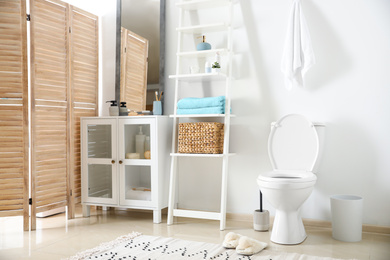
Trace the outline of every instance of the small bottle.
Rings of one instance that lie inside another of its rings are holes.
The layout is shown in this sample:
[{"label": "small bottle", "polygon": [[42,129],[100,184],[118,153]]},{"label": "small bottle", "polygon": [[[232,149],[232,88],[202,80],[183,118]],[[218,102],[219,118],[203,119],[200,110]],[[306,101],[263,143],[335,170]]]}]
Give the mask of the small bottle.
[{"label": "small bottle", "polygon": [[146,136],[145,139],[145,151],[150,151],[150,136]]},{"label": "small bottle", "polygon": [[120,102],[121,106],[120,104],[119,111],[119,116],[126,116],[128,115],[128,111],[126,106],[126,102]]},{"label": "small bottle", "polygon": [[215,62],[218,62],[220,65],[221,60],[220,62],[220,56],[219,52],[216,52],[215,58]]},{"label": "small bottle", "polygon": [[205,66],[205,73],[211,73],[212,72],[211,67],[211,66],[210,62],[206,61]]},{"label": "small bottle", "polygon": [[150,149],[150,136],[146,136],[145,141],[145,150],[144,155],[145,159],[149,159],[151,158]]},{"label": "small bottle", "polygon": [[109,115],[112,116],[118,116],[119,114],[119,109],[117,105],[117,101],[116,100],[112,100],[110,101],[106,101],[106,103],[111,102],[111,104],[109,108]]},{"label": "small bottle", "polygon": [[145,145],[145,136],[142,131],[142,126],[139,126],[139,132],[136,136],[136,154],[137,152],[140,156],[140,159],[144,159]]},{"label": "small bottle", "polygon": [[202,42],[197,45],[197,51],[209,50],[211,49],[211,45],[210,44],[206,42],[206,38],[203,34],[202,38]]}]

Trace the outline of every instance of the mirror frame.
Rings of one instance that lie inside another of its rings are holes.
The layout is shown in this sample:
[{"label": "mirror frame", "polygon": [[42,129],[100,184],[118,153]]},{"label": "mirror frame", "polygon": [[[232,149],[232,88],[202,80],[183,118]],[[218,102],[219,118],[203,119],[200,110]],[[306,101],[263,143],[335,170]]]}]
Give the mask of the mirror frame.
[{"label": "mirror frame", "polygon": [[[166,0],[160,0],[160,41],[159,46],[160,50],[159,65],[159,93],[164,92],[165,84],[165,20],[166,12],[165,8],[166,4]],[[120,89],[121,59],[120,61],[121,55],[121,6],[122,0],[117,0],[117,8],[116,31],[116,60],[115,83],[115,99],[120,105]],[[164,104],[164,100],[162,97],[162,104]]]}]

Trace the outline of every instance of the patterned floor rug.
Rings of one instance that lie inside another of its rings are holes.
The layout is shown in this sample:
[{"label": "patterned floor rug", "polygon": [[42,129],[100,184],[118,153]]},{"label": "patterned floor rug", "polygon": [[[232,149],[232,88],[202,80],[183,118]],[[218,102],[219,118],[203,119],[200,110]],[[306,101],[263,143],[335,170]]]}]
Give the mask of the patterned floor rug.
[{"label": "patterned floor rug", "polygon": [[264,250],[257,254],[250,256],[245,256],[237,254],[234,249],[227,250],[219,244],[206,243],[190,241],[172,238],[149,236],[143,235],[134,231],[133,233],[119,237],[112,241],[102,244],[95,248],[87,250],[69,258],[67,260],[102,259],[106,260],[110,259],[121,260],[175,260],[185,259],[198,260],[203,259],[214,260],[292,260],[329,260],[333,258],[311,256],[302,254],[275,252],[277,251]]}]

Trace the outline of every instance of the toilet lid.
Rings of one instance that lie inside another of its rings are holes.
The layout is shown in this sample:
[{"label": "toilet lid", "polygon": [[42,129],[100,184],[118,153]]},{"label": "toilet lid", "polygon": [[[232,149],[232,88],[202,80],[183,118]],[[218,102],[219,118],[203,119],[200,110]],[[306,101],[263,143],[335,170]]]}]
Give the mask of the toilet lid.
[{"label": "toilet lid", "polygon": [[269,138],[268,145],[268,150],[273,168],[276,170],[289,170],[312,171],[318,156],[319,148],[319,142],[317,132],[312,122],[303,116],[295,114],[291,114],[280,119],[277,123],[273,125]]}]

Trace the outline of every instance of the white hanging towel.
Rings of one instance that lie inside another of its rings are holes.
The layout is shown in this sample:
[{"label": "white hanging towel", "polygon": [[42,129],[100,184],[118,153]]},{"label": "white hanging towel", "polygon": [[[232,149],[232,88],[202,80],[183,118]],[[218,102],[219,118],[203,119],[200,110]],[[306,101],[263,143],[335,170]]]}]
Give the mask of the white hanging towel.
[{"label": "white hanging towel", "polygon": [[285,77],[285,85],[288,90],[291,90],[293,86],[304,86],[304,76],[311,66],[315,64],[315,58],[312,46],[309,31],[301,7],[300,0],[293,0],[293,5],[291,10],[285,43],[281,64],[281,69]]}]

